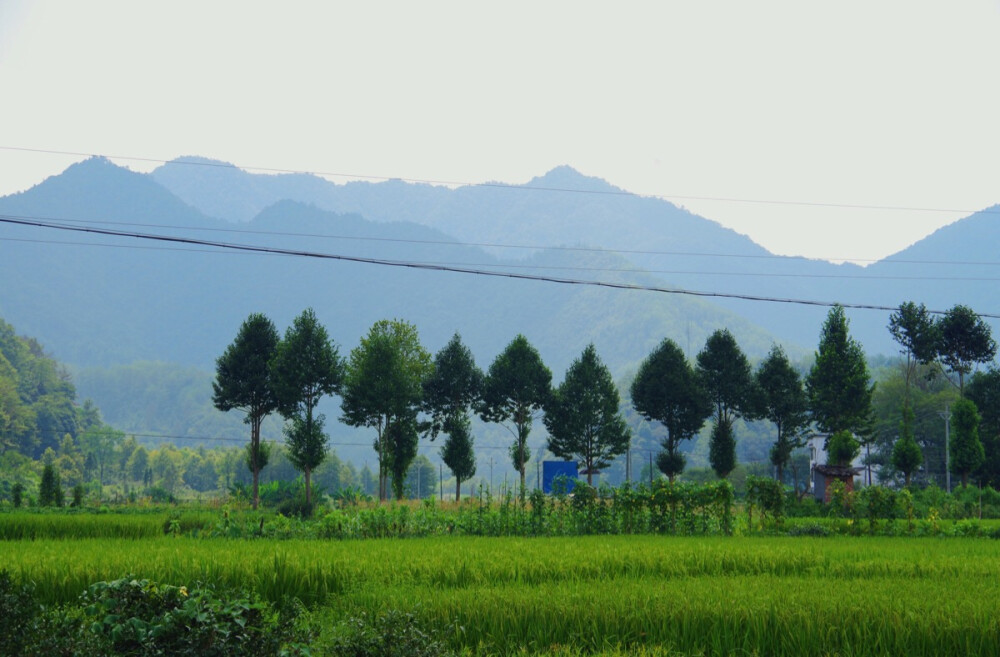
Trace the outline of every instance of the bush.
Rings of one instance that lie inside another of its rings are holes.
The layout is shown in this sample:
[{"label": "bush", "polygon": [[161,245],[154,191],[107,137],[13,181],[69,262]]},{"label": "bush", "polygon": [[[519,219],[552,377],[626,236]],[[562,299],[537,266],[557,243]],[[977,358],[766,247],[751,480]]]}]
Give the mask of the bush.
[{"label": "bush", "polygon": [[390,610],[370,619],[366,613],[346,620],[339,629],[332,642],[330,654],[347,657],[439,657],[453,654],[429,632],[423,628],[414,614]]},{"label": "bush", "polygon": [[[100,582],[90,586],[81,599],[91,632],[102,640],[112,654],[141,656],[166,655],[245,655],[250,657],[281,654],[282,647],[295,638],[294,616],[298,611],[298,606],[288,605],[280,613],[265,603],[238,591],[220,595],[211,587],[188,588],[181,586],[159,585],[149,581],[124,578],[110,582]],[[292,645],[302,655],[304,648]]]},{"label": "bush", "polygon": [[276,510],[278,514],[287,517],[303,518],[303,519],[311,517],[316,507],[316,503],[315,499],[307,503],[303,492],[303,495],[284,500],[278,504]]},{"label": "bush", "polygon": [[833,433],[828,439],[826,449],[830,463],[847,467],[860,452],[860,445],[853,435],[850,431],[843,430]]},{"label": "bush", "polygon": [[41,607],[34,597],[34,588],[26,584],[16,584],[7,570],[0,570],[0,655],[19,655],[23,653],[27,640],[33,632]]},{"label": "bush", "polygon": [[788,532],[788,536],[804,536],[825,537],[830,536],[831,532],[828,528],[818,524],[812,523],[813,524],[799,525],[791,528]]}]

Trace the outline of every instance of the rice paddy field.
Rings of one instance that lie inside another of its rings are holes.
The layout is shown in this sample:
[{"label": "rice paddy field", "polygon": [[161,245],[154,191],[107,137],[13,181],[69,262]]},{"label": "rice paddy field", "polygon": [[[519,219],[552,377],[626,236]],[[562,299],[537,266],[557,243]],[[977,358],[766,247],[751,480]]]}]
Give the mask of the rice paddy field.
[{"label": "rice paddy field", "polygon": [[[91,583],[131,575],[180,586],[201,582],[252,588],[271,601],[290,595],[303,601],[317,627],[330,628],[346,617],[395,610],[411,612],[456,652],[470,654],[759,655],[1000,655],[1000,541],[982,538],[835,536],[647,536],[499,537],[442,536],[400,539],[336,540],[198,538],[163,535],[161,517],[158,531],[139,531],[140,521],[122,520],[122,535],[42,537],[6,536],[0,543],[0,566],[21,580],[34,582],[40,595],[50,604],[74,600]],[[315,645],[323,646],[323,629]]]}]

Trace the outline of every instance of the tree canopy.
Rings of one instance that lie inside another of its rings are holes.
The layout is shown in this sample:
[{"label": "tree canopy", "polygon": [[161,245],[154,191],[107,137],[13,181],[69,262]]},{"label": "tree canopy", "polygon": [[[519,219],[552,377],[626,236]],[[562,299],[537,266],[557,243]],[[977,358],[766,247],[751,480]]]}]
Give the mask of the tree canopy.
[{"label": "tree canopy", "polygon": [[515,441],[510,450],[513,465],[520,475],[522,501],[526,494],[525,468],[530,456],[527,441],[534,419],[548,401],[551,394],[551,372],[544,364],[538,352],[523,335],[518,334],[496,358],[489,368],[485,380],[479,414],[484,421],[502,423],[509,422],[513,424]]},{"label": "tree canopy", "polygon": [[547,448],[560,458],[577,460],[586,474],[589,486],[593,484],[593,474],[609,466],[613,460],[627,450],[631,433],[620,411],[620,396],[609,371],[598,356],[592,343],[586,347],[580,357],[573,361],[563,381],[554,391],[545,407],[544,423],[550,435]]},{"label": "tree canopy", "polygon": [[285,434],[291,460],[305,475],[306,504],[311,503],[311,473],[326,457],[326,436],[322,433],[323,418],[314,416],[314,409],[323,396],[339,393],[344,375],[344,365],[336,346],[330,339],[325,328],[318,321],[313,310],[309,308],[296,317],[277,347],[276,352],[270,364],[272,381],[279,411],[291,424],[286,427]]},{"label": "tree canopy", "polygon": [[374,445],[379,460],[379,499],[386,499],[388,477],[401,469],[403,473],[416,453],[415,445],[411,453],[408,440],[412,440],[417,415],[421,407],[424,381],[433,371],[433,362],[430,355],[421,345],[416,327],[407,322],[399,320],[380,320],[374,324],[358,346],[350,352],[342,393],[342,420],[348,425],[375,428],[377,433]]},{"label": "tree canopy", "polygon": [[689,439],[697,433],[712,412],[712,402],[702,388],[695,372],[685,358],[680,348],[667,337],[642,363],[630,389],[633,406],[645,418],[662,424],[667,433],[661,442],[663,449],[657,459],[657,465],[671,480],[684,469],[685,457],[678,450],[680,441]]},{"label": "tree canopy", "polygon": [[774,424],[777,432],[776,440],[770,452],[771,461],[777,469],[779,482],[783,479],[784,468],[788,465],[793,450],[806,444],[801,432],[809,425],[808,400],[799,373],[793,368],[781,346],[773,345],[767,357],[759,365],[755,375],[758,409],[760,416]]},{"label": "tree canopy", "polygon": [[861,345],[849,335],[849,324],[842,306],[838,305],[831,309],[823,325],[816,360],[806,380],[806,385],[812,419],[820,429],[831,434],[846,430],[862,436],[870,434],[872,426],[872,399],[875,389]]},{"label": "tree canopy", "polygon": [[245,420],[251,427],[251,438],[248,448],[248,464],[253,475],[253,505],[256,510],[259,504],[259,474],[261,467],[260,427],[264,418],[278,408],[278,401],[272,384],[270,363],[276,354],[279,336],[274,324],[264,314],[256,313],[249,316],[242,324],[233,343],[228,346],[216,362],[216,379],[213,385],[213,402],[220,411],[239,410],[245,414]]},{"label": "tree canopy", "polygon": [[711,433],[710,462],[718,477],[725,478],[736,466],[734,422],[737,417],[753,418],[755,401],[754,382],[749,361],[728,329],[720,329],[712,333],[707,340],[705,346],[697,356],[696,372],[703,388],[715,408],[715,424]]},{"label": "tree canopy", "polygon": [[968,306],[956,305],[939,320],[940,340],[938,351],[941,362],[952,372],[958,375],[960,395],[964,396],[964,380],[975,364],[988,362],[994,358],[997,352],[997,344],[992,337],[990,326]]},{"label": "tree canopy", "polygon": [[974,403],[967,399],[960,399],[953,405],[951,413],[951,434],[950,439],[951,471],[961,477],[963,487],[967,486],[969,477],[982,465],[985,460],[984,448],[979,438],[980,417]]},{"label": "tree canopy", "polygon": [[424,410],[432,416],[432,436],[441,431],[448,436],[441,450],[442,459],[456,477],[456,499],[460,499],[461,482],[475,475],[476,465],[469,419],[470,410],[481,398],[484,382],[484,374],[476,365],[472,353],[462,342],[457,332],[445,347],[435,355],[433,373],[424,381]]}]

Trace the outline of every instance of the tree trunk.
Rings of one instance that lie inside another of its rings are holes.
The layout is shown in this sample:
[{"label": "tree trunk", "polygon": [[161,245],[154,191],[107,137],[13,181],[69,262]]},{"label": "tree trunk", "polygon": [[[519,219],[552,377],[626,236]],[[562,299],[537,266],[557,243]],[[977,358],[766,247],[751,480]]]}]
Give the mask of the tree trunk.
[{"label": "tree trunk", "polygon": [[905,480],[904,487],[908,489],[909,489],[911,481],[911,472],[904,472],[905,476]]},{"label": "tree trunk", "polygon": [[456,479],[456,501],[457,503],[460,499],[461,481],[457,476]]},{"label": "tree trunk", "polygon": [[261,418],[256,416],[252,418],[251,427],[251,452],[252,488],[253,498],[252,507],[254,511],[258,510],[259,504],[259,469],[258,460],[260,445],[260,432]]},{"label": "tree trunk", "polygon": [[305,485],[306,505],[309,506],[311,502],[311,468],[305,467],[304,469]]}]

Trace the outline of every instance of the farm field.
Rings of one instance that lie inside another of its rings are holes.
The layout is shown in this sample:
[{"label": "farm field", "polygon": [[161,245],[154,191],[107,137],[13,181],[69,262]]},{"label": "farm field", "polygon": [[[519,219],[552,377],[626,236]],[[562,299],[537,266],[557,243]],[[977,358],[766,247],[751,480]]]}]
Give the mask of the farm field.
[{"label": "farm field", "polygon": [[302,600],[319,633],[313,653],[320,655],[341,619],[395,610],[410,613],[455,651],[476,654],[595,654],[884,655],[1000,655],[1000,543],[985,538],[697,536],[597,536],[530,538],[456,536],[385,540],[256,540],[159,536],[150,538],[0,540],[0,562],[16,578],[33,582],[46,603],[72,602],[91,583],[129,575],[175,585],[210,584],[251,588],[270,601],[291,595]]}]

